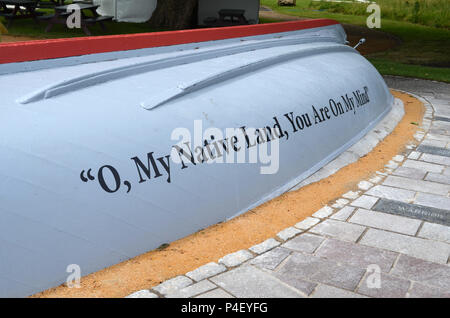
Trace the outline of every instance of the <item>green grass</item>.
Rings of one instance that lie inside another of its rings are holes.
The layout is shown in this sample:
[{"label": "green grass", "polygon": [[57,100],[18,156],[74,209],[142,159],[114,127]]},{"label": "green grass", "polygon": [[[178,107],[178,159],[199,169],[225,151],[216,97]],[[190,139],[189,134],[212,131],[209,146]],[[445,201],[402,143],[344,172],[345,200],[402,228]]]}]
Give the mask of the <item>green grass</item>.
[{"label": "green grass", "polygon": [[381,30],[394,35],[401,40],[400,45],[388,51],[374,54],[368,57],[374,57],[386,59],[399,63],[429,66],[450,67],[450,30],[429,27],[403,22],[383,20]]},{"label": "green grass", "polygon": [[[8,35],[15,36],[24,36],[42,39],[80,37],[86,36],[82,29],[68,29],[65,25],[59,24],[54,25],[49,32],[45,32],[45,29],[48,23],[47,21],[40,21],[38,26],[33,19],[18,19],[13,22],[12,26],[8,29]],[[129,34],[159,31],[163,31],[163,29],[158,29],[150,28],[149,23],[130,23],[110,21],[111,22],[105,22],[106,31],[103,31],[98,24],[88,27],[93,36],[100,35]],[[45,15],[53,13],[53,9],[39,9],[39,11],[44,13]],[[5,19],[1,16],[0,20],[5,25],[7,24]]]},{"label": "green grass", "polygon": [[[376,0],[375,2],[380,6],[382,17],[393,20],[409,22],[428,26],[450,28],[450,1],[446,0]],[[359,3],[336,3],[321,1],[303,1],[310,2],[309,7],[313,9],[325,10],[330,12],[366,16],[366,12],[367,4]]]},{"label": "green grass", "polygon": [[[399,21],[407,22],[435,27],[450,28],[450,1],[446,0],[376,0],[375,2],[380,6],[382,18]],[[297,0],[297,7],[277,7],[277,0],[262,0],[261,4],[274,8],[283,13],[290,14],[301,11],[312,15],[316,14],[320,15],[325,13],[332,14],[339,14],[355,16],[361,16],[365,17],[369,14],[366,12],[367,4],[361,3],[335,3],[327,1]]]},{"label": "green grass", "polygon": [[450,83],[450,72],[448,68],[441,68],[421,66],[407,64],[403,64],[394,62],[387,60],[375,58],[369,58],[369,60],[377,69],[381,74],[388,75],[393,75],[426,79],[440,81]]},{"label": "green grass", "polygon": [[[81,37],[86,36],[81,29],[69,29],[64,25],[54,25],[52,29],[48,32],[44,31],[47,25],[47,22],[40,22],[40,25],[36,25],[33,20],[28,20],[15,21],[12,27],[8,29],[8,35],[15,36],[23,36],[43,39],[56,38],[60,38]],[[106,31],[102,30],[99,25],[89,26],[88,27],[93,36],[104,35],[125,34],[140,33],[158,31],[158,30],[149,28],[148,24],[142,23],[144,24],[139,23],[109,22],[110,23],[105,23]]]},{"label": "green grass", "polygon": [[[446,28],[441,28],[426,26],[409,22],[393,20],[382,17],[381,24],[381,31],[389,33],[400,39],[401,43],[394,48],[384,52],[372,54],[367,56],[375,65],[382,74],[409,76],[450,82],[450,30]],[[269,7],[278,12],[290,15],[313,18],[328,18],[337,20],[341,23],[365,26],[368,13],[364,15],[338,13],[325,10],[320,11],[310,6],[311,1],[307,0],[297,0],[297,7],[278,7],[276,0],[261,0],[261,4]],[[275,22],[266,19],[261,22]]]}]

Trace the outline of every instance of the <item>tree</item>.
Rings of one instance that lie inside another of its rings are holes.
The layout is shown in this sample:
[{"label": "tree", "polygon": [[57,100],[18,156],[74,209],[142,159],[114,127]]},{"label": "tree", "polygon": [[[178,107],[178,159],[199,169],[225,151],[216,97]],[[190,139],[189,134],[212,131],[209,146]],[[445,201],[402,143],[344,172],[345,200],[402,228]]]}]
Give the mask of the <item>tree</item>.
[{"label": "tree", "polygon": [[149,22],[151,26],[157,28],[180,29],[185,29],[193,27],[197,24],[197,16],[198,0],[158,0],[156,8]]}]

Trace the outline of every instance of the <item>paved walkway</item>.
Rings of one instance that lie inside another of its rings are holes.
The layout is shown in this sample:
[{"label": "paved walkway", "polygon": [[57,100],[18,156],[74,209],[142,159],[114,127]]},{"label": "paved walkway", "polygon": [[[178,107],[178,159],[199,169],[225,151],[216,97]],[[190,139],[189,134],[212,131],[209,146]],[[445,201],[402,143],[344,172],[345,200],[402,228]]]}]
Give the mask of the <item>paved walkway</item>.
[{"label": "paved walkway", "polygon": [[217,263],[210,263],[184,275],[165,282],[151,289],[137,292],[128,297],[368,297],[450,297],[450,85],[435,82],[391,77],[385,77],[389,87],[414,93],[423,99],[427,108],[422,127],[423,132],[418,132],[414,137],[422,143],[417,147],[410,145],[406,156],[396,155],[383,172],[379,172],[369,179],[359,182],[359,191],[349,192],[330,206],[326,206],[307,219],[281,232],[277,236],[251,248],[225,256]]}]

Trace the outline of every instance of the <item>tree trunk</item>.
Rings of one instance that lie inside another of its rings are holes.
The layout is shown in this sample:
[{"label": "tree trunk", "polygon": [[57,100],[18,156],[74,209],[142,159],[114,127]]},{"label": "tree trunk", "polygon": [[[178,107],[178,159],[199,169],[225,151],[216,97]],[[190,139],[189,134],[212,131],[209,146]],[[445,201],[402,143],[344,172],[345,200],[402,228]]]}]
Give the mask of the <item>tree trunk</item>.
[{"label": "tree trunk", "polygon": [[193,27],[197,24],[197,16],[198,0],[158,0],[156,8],[149,22],[151,26],[157,28],[180,29],[185,29]]}]

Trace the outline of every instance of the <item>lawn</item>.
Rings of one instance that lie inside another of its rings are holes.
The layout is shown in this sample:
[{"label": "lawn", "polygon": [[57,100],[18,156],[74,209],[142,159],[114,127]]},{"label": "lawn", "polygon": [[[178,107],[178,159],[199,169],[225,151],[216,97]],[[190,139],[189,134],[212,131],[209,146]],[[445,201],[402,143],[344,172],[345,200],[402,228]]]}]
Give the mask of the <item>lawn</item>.
[{"label": "lawn", "polygon": [[[376,0],[375,2],[380,6],[383,18],[399,21],[409,22],[428,26],[450,28],[450,1],[446,0]],[[303,1],[306,3],[310,2],[310,9],[316,9],[330,12],[354,15],[366,15],[367,4],[361,3],[356,3],[352,4],[320,1]]]},{"label": "lawn", "polygon": [[[58,24],[53,26],[49,32],[44,32],[47,25],[47,21],[40,21],[38,26],[33,19],[21,19],[19,20],[15,20],[12,25],[8,30],[8,35],[13,36],[21,36],[41,39],[58,38],[79,37],[86,36],[82,30],[77,28],[69,29],[64,25]],[[102,30],[99,25],[90,26],[88,27],[94,36],[99,35],[128,34],[150,32],[164,30],[159,28],[159,30],[150,28],[149,23],[137,23],[115,22],[106,22],[106,31]],[[44,15],[48,15],[53,13],[54,9],[37,9]],[[0,17],[0,21],[6,26],[6,20],[2,17]],[[86,15],[90,15],[88,11]]]},{"label": "lawn", "polygon": [[[44,32],[47,25],[47,21],[41,21],[38,26],[32,19],[25,19],[14,21],[13,25],[8,30],[8,35],[13,36],[23,36],[41,39],[79,37],[86,36],[81,28],[68,29],[65,25],[58,24],[53,26],[49,32]],[[105,22],[106,31],[102,30],[99,25],[90,26],[88,27],[93,36],[102,35],[125,34],[140,33],[156,31],[159,30],[151,29],[147,23],[137,23],[115,22]]]},{"label": "lawn", "polygon": [[[395,0],[383,1],[376,1],[381,4],[382,19],[381,24],[381,31],[389,33],[400,39],[400,44],[394,48],[387,51],[366,56],[377,68],[383,74],[409,76],[450,82],[450,31],[448,27],[449,21],[449,0],[422,0],[417,2],[436,5],[429,8],[430,12],[425,11],[426,7],[423,3],[421,17],[436,15],[434,26],[425,25],[409,22],[410,18],[405,9],[398,8],[400,18],[396,18],[394,9],[399,5],[399,1]],[[278,7],[276,0],[261,0],[261,4],[271,8],[278,12],[289,15],[314,18],[331,18],[343,23],[365,26],[368,14],[364,10],[360,10],[361,4],[340,3],[338,7],[331,3],[306,0],[297,0],[297,7]],[[433,24],[428,20],[421,18],[422,24]],[[442,5],[442,12],[438,12],[438,4]],[[391,12],[388,17],[384,17],[385,12]],[[446,17],[447,21],[441,22],[442,17]],[[393,2],[389,10],[386,8]],[[262,22],[274,22],[266,20]],[[414,4],[414,0],[409,1]]]}]

